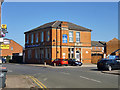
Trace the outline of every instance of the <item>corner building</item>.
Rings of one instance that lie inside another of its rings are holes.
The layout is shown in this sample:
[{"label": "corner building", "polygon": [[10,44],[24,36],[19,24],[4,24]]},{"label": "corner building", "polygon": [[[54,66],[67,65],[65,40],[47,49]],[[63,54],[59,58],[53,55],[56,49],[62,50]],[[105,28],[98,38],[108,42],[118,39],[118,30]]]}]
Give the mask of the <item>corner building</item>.
[{"label": "corner building", "polygon": [[77,58],[75,59],[84,63],[91,63],[91,31],[93,30],[88,29],[72,23],[63,21],[55,21],[53,22],[47,23],[32,30],[25,32],[25,62],[28,63],[42,63],[46,62],[50,64],[52,61],[58,58],[67,58],[65,59],[73,58]]}]

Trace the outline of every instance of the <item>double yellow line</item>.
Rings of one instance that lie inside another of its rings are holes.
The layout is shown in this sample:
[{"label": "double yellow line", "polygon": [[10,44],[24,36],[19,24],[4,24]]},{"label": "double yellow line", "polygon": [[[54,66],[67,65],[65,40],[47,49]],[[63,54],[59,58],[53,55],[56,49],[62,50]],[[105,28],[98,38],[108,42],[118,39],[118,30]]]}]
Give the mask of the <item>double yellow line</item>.
[{"label": "double yellow line", "polygon": [[33,76],[28,75],[28,77],[30,77],[38,86],[44,90],[47,89],[48,90],[46,86],[39,81],[38,79]]}]

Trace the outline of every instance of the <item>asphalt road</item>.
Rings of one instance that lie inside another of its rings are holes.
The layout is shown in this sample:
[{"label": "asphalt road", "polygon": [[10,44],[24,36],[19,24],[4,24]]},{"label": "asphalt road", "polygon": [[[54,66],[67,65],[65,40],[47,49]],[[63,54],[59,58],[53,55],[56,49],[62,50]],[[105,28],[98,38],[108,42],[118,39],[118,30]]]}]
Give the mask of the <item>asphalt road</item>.
[{"label": "asphalt road", "polygon": [[12,64],[5,64],[2,66],[6,66],[8,70],[8,75],[29,75],[33,76],[39,80],[41,82],[48,88],[118,88],[118,75],[109,74],[103,73],[100,72],[102,71],[97,71],[97,68],[95,67],[82,67],[78,66],[78,68],[54,68],[33,66],[28,65]]}]

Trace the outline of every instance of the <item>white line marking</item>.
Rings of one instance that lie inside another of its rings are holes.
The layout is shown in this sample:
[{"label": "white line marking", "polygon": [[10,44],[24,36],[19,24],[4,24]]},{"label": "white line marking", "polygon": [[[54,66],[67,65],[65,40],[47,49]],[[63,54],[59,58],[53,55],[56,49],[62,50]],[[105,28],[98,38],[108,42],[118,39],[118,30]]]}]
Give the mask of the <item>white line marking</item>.
[{"label": "white line marking", "polygon": [[93,81],[100,83],[102,82],[94,79],[91,79],[86,77],[80,76],[82,78]]},{"label": "white line marking", "polygon": [[14,72],[12,70],[8,70],[8,72]]},{"label": "white line marking", "polygon": [[70,75],[70,73],[62,72],[61,73],[68,75]]},{"label": "white line marking", "polygon": [[46,78],[42,79],[45,81],[48,79]]}]

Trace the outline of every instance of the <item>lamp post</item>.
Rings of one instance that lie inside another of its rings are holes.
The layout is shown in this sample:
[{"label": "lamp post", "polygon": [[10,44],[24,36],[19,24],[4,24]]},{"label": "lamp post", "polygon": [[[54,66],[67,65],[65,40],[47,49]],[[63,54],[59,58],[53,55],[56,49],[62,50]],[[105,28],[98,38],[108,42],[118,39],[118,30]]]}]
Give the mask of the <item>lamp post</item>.
[{"label": "lamp post", "polygon": [[[1,8],[2,4],[4,1],[5,0],[0,0],[0,39],[2,40],[0,41],[4,40],[1,38],[2,37],[2,33],[1,24]],[[1,41],[0,43],[0,63],[2,63],[2,59],[1,48],[1,43],[2,43]]]}]

